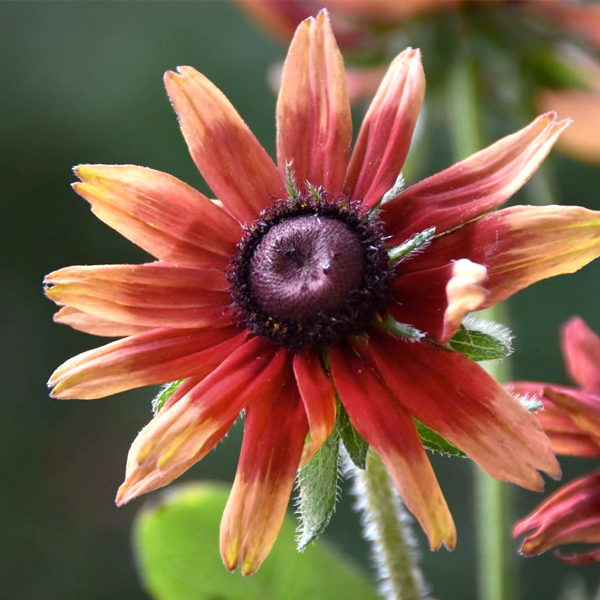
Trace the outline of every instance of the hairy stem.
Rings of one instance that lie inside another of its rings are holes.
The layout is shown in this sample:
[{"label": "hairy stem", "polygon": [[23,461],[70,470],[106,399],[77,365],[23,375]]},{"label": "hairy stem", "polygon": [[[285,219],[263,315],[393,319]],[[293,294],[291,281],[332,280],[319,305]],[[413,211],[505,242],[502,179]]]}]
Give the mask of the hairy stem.
[{"label": "hairy stem", "polygon": [[409,517],[389,477],[386,469],[380,457],[371,448],[367,456],[366,469],[363,471],[353,467],[354,479],[354,491],[357,497],[357,507],[361,511],[365,537],[372,543],[374,557],[379,573],[381,584],[380,592],[388,600],[425,600],[429,597],[426,591],[422,574],[417,564],[416,551],[410,530]]}]

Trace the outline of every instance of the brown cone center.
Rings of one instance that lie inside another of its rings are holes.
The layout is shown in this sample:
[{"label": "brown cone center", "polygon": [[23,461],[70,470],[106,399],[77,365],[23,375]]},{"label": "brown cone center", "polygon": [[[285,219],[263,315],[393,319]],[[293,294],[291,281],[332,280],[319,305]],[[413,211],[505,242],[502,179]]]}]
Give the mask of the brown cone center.
[{"label": "brown cone center", "polygon": [[249,269],[251,294],[264,312],[278,318],[299,323],[306,323],[320,311],[334,311],[342,306],[349,292],[360,287],[363,281],[365,270],[365,259],[359,238],[346,224],[334,218],[317,215],[306,215],[286,219],[271,227],[258,244],[250,261]]}]

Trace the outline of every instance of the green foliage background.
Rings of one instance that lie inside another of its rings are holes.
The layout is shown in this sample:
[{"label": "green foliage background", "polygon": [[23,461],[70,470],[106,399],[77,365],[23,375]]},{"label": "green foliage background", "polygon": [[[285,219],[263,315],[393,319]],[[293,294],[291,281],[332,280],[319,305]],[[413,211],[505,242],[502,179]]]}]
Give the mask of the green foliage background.
[{"label": "green foliage background", "polygon": [[[66,358],[99,344],[96,339],[52,324],[53,306],[41,296],[42,275],[66,265],[142,262],[146,256],[92,216],[85,203],[70,190],[72,165],[88,162],[142,164],[166,171],[206,191],[189,157],[161,82],[164,70],[190,63],[211,78],[228,96],[269,151],[273,153],[275,101],[264,80],[267,67],[284,57],[285,49],[256,30],[227,2],[137,2],[0,2],[0,77],[0,138],[2,142],[0,213],[0,298],[1,332],[0,505],[2,540],[0,548],[0,597],[24,600],[103,600],[107,598],[134,600],[147,597],[137,580],[131,550],[130,525],[143,500],[117,510],[112,500],[123,475],[128,444],[151,416],[152,390],[135,391],[100,401],[55,401],[48,398],[44,383],[54,368]],[[578,274],[538,284],[512,301],[513,328],[516,334],[514,362],[517,377],[566,383],[558,346],[558,326],[572,314],[580,314],[599,332],[600,265],[599,261]],[[424,568],[436,596],[445,600],[474,598],[474,522],[469,461],[435,457],[435,466],[458,524],[459,544],[456,552],[423,553]],[[568,575],[594,581],[594,567],[563,567],[549,555],[536,559],[519,559],[522,599],[556,600]],[[564,202],[600,209],[600,171],[554,155],[551,161]],[[369,564],[347,488],[328,530],[329,537],[358,562]],[[185,478],[232,481],[240,437],[237,429],[217,451]],[[419,170],[423,175],[450,163],[444,135],[429,128],[425,147],[434,159]],[[519,491],[517,518],[539,501],[539,496]],[[565,478],[592,468],[591,464],[565,460]]]}]

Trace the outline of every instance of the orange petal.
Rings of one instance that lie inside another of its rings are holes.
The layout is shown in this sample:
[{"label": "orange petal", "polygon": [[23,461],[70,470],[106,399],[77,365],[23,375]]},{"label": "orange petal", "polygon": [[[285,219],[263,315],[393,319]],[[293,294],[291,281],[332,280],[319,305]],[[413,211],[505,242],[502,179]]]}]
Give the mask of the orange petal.
[{"label": "orange petal", "polygon": [[69,306],[63,306],[60,310],[56,312],[53,318],[56,323],[67,325],[79,331],[98,336],[113,337],[121,337],[128,336],[150,330],[152,328],[115,322],[102,317],[91,315]]},{"label": "orange petal", "polygon": [[544,396],[548,398],[554,405],[566,412],[581,431],[589,435],[596,443],[600,449],[600,395],[572,390],[555,386],[546,386],[544,389]]},{"label": "orange petal", "polygon": [[352,349],[339,346],[333,349],[331,355],[332,372],[336,388],[355,428],[382,458],[400,495],[408,508],[418,520],[428,537],[432,549],[438,549],[443,543],[450,549],[454,548],[456,541],[456,531],[451,515],[411,418],[371,369]]},{"label": "orange petal", "polygon": [[[543,403],[543,409],[539,410],[534,413],[551,442],[554,453],[560,455],[586,457],[600,457],[600,445],[573,420],[568,412],[552,402],[545,392],[549,385],[539,382],[515,381],[503,385],[511,394],[526,398],[535,399]],[[550,386],[555,389],[570,392],[574,390],[560,386]]]},{"label": "orange petal", "polygon": [[581,317],[573,317],[563,326],[561,340],[562,351],[567,370],[572,380],[585,390],[600,394],[600,337],[592,331]]},{"label": "orange petal", "polygon": [[410,414],[460,448],[482,468],[494,477],[536,490],[542,489],[543,485],[538,469],[557,477],[560,471],[549,442],[537,420],[478,365],[461,354],[441,349],[427,342],[411,343],[378,332],[369,343],[360,347],[361,354],[376,366],[385,383]]},{"label": "orange petal", "polygon": [[433,240],[425,252],[399,264],[397,270],[398,274],[436,267],[457,259],[465,258],[488,267],[488,276],[486,287],[490,293],[484,307],[492,306],[533,283],[557,275],[575,272],[600,255],[600,212],[574,206],[553,206],[516,206],[491,213],[448,234]]},{"label": "orange petal", "polygon": [[317,186],[321,185],[334,197],[340,193],[346,172],[352,135],[352,125],[343,60],[332,32],[326,11],[321,11],[316,19],[311,17],[299,25],[292,42],[283,69],[282,82],[277,105],[277,143],[280,174],[285,177],[286,164],[290,163],[297,183],[300,187],[307,181]]},{"label": "orange petal", "polygon": [[525,184],[547,155],[560,134],[568,125],[569,121],[557,121],[554,112],[539,117],[526,127],[447,169],[428,178],[408,188],[395,198],[384,205],[382,215],[391,236],[390,245],[400,244],[415,234],[433,226],[438,234],[448,231],[473,219],[501,205]]},{"label": "orange petal", "polygon": [[257,399],[265,396],[272,396],[283,383],[286,368],[285,351],[278,350],[260,338],[254,338],[236,349],[217,369],[200,381],[196,378],[185,381],[166,405],[138,435],[131,447],[127,462],[126,477],[117,494],[117,504],[121,505],[140,495],[167,484],[206,454],[218,442],[233,423],[240,411]]},{"label": "orange petal", "polygon": [[246,411],[242,449],[235,480],[221,521],[221,554],[226,567],[233,571],[239,566],[243,575],[252,575],[267,556],[277,536],[285,515],[308,428],[303,406],[290,376],[280,389],[250,405]]},{"label": "orange petal", "polygon": [[46,276],[45,280],[47,296],[58,304],[70,306],[95,316],[122,323],[145,327],[198,328],[218,328],[232,323],[233,316],[228,309],[231,301],[227,289],[228,285],[224,273],[214,269],[195,269],[179,267],[159,262],[139,265],[74,266],[58,270]]},{"label": "orange petal", "polygon": [[63,363],[51,376],[48,385],[54,387],[51,396],[62,399],[94,399],[142,386],[159,384],[189,377],[203,377],[214,369],[234,350],[242,344],[246,336],[246,332],[236,335],[237,330],[232,327],[219,329],[195,331],[164,329],[155,329],[128,337],[78,355]]},{"label": "orange petal", "polygon": [[203,195],[172,176],[148,168],[132,166],[80,165],[74,170],[82,182],[73,184],[75,191],[89,202],[95,215],[114,229],[157,258],[175,265],[195,267],[226,267],[241,236],[241,230],[233,218]]},{"label": "orange petal", "polygon": [[484,304],[488,295],[485,285],[487,278],[487,271],[485,267],[472,262],[467,259],[461,259],[440,267],[413,272],[396,278],[392,286],[395,301],[389,307],[390,312],[399,322],[410,324],[437,341],[445,343],[455,334],[465,314],[480,309]]},{"label": "orange petal", "polygon": [[360,201],[369,206],[373,206],[380,201],[385,193],[392,188],[403,166],[410,144],[416,120],[423,102],[425,89],[425,79],[421,62],[420,52],[409,48],[400,54],[391,64],[364,118],[351,159],[345,187],[352,200]]},{"label": "orange petal", "polygon": [[274,163],[223,93],[204,76],[191,67],[179,67],[177,73],[169,72],[165,73],[165,86],[179,118],[181,128],[193,160],[208,184],[218,198],[239,221],[249,223],[255,220],[262,209],[271,204],[274,198],[284,198],[282,183]]},{"label": "orange petal", "polygon": [[307,351],[295,354],[293,362],[294,374],[310,427],[310,440],[302,458],[302,467],[310,460],[330,435],[335,425],[336,411],[336,403],[335,390],[331,381],[323,369],[317,352]]}]

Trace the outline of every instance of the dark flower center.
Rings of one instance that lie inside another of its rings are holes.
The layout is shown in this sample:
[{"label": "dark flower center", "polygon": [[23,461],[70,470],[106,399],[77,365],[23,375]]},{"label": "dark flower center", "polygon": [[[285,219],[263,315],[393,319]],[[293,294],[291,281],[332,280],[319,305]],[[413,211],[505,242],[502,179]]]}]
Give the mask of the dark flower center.
[{"label": "dark flower center", "polygon": [[316,215],[309,215],[289,218],[275,225],[261,238],[250,261],[249,274],[254,297],[263,310],[277,318],[308,324],[319,311],[332,311],[340,308],[349,292],[360,287],[364,276],[365,260],[359,238],[346,224],[333,218]]},{"label": "dark flower center", "polygon": [[269,338],[277,344],[292,348],[329,345],[344,335],[361,335],[377,313],[385,311],[392,274],[392,269],[383,240],[384,234],[381,224],[372,214],[342,198],[332,202],[325,199],[324,193],[312,192],[296,199],[278,202],[261,213],[260,218],[247,228],[228,270],[232,298],[239,315],[252,332]]}]

